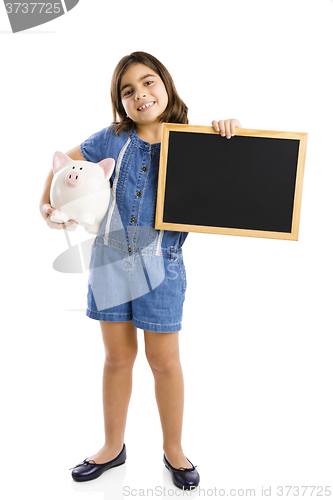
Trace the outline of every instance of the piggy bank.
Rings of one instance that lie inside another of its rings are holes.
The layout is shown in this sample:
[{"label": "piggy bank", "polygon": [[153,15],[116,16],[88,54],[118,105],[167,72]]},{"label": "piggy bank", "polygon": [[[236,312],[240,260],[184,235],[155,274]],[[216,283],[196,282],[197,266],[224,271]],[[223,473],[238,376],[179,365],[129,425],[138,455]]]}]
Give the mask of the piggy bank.
[{"label": "piggy bank", "polygon": [[[54,175],[51,186],[50,193],[50,202],[52,207],[56,209],[55,213],[51,215],[52,222],[62,223],[72,219],[85,228],[88,233],[97,234],[99,230],[101,223],[108,209],[111,191],[110,188],[110,180],[114,167],[115,163],[114,159],[110,158],[105,159],[96,164],[91,162],[83,161],[74,161],[65,154],[58,151],[54,154],[53,161],[53,169]],[[68,229],[75,229],[77,225],[71,225]]]}]

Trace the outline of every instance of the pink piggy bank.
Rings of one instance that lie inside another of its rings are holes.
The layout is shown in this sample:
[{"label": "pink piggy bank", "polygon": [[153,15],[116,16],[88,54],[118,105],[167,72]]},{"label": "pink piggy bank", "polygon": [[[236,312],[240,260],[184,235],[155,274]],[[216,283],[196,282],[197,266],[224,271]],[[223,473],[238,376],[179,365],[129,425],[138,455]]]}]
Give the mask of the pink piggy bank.
[{"label": "pink piggy bank", "polygon": [[[74,161],[65,154],[58,151],[54,154],[53,161],[53,169],[54,175],[51,186],[50,193],[50,202],[52,206],[56,211],[51,217],[52,222],[62,223],[72,219],[84,227],[88,233],[97,234],[99,230],[101,223],[108,209],[111,191],[110,188],[110,178],[114,169],[115,161],[111,158],[107,158],[96,164],[91,162],[83,161]],[[70,229],[76,229],[76,224],[67,228]]]}]

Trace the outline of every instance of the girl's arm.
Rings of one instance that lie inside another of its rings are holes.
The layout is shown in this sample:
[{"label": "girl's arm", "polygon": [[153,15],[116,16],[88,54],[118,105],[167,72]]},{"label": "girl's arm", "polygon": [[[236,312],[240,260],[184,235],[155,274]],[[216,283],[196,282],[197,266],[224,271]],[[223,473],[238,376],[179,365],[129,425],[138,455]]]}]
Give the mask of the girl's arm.
[{"label": "girl's arm", "polygon": [[[55,210],[50,204],[50,189],[53,178],[53,172],[52,168],[46,179],[43,190],[42,195],[39,206],[40,211],[42,216],[46,222],[49,227],[53,229],[62,229],[67,227],[75,223],[75,221],[69,221],[65,223],[55,223],[51,221],[50,216]],[[73,160],[80,160],[85,161],[85,159],[82,155],[80,150],[80,146],[77,146],[65,153]]]},{"label": "girl's arm", "polygon": [[242,126],[238,120],[236,119],[229,119],[227,120],[222,120],[218,121],[214,120],[213,119],[212,124],[216,132],[220,132],[220,135],[224,137],[225,135],[229,140],[235,133],[235,128],[238,127],[242,128]]}]

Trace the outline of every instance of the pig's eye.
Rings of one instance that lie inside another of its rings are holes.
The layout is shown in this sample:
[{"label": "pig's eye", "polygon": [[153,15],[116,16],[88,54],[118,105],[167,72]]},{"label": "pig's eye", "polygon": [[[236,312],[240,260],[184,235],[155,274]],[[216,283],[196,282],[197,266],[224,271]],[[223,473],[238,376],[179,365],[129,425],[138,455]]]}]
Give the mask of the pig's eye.
[{"label": "pig's eye", "polygon": [[75,169],[75,166],[73,166],[72,169]]},{"label": "pig's eye", "polygon": [[80,170],[84,169],[82,168],[84,167],[80,167]]}]

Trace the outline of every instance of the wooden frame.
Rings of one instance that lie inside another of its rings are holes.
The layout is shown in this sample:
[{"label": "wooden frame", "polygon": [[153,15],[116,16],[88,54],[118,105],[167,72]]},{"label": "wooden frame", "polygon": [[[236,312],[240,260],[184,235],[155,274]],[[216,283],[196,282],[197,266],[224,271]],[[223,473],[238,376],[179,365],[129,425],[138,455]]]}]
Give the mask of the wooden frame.
[{"label": "wooden frame", "polygon": [[299,140],[299,145],[295,188],[294,201],[292,220],[292,228],[290,233],[247,229],[242,229],[173,223],[163,221],[164,202],[168,160],[169,134],[171,131],[182,132],[192,132],[202,134],[220,134],[209,126],[197,126],[178,124],[163,123],[162,128],[162,138],[159,173],[157,201],[155,223],[155,228],[161,230],[207,233],[230,235],[269,238],[277,239],[298,240],[302,192],[305,161],[308,133],[284,132],[236,128],[235,132],[235,136],[246,136],[291,139],[295,139]]}]

